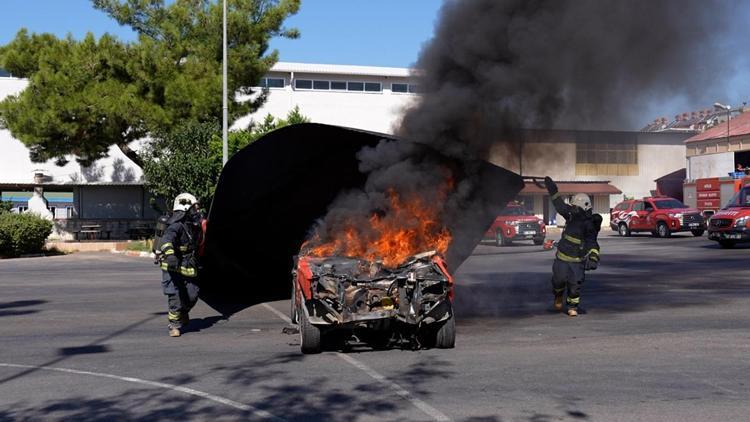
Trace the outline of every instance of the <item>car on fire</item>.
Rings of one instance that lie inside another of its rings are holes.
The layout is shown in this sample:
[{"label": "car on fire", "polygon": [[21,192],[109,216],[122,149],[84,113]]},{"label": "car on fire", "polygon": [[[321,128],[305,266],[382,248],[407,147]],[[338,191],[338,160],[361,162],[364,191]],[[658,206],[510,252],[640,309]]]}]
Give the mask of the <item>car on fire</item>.
[{"label": "car on fire", "polygon": [[396,343],[406,343],[415,348],[426,347],[453,348],[455,343],[455,323],[452,306],[453,296],[453,280],[441,255],[433,251],[412,256],[395,268],[387,268],[379,261],[373,262],[357,258],[300,256],[296,258],[295,268],[292,272],[292,320],[298,323],[302,354],[319,353],[329,341],[353,335],[377,348],[381,348]]},{"label": "car on fire", "polygon": [[666,197],[646,197],[636,200],[628,200],[618,203],[610,212],[610,225],[612,229],[618,232],[620,236],[628,236],[636,232],[650,232],[656,236],[664,238],[676,232],[690,232],[697,237],[702,236],[706,229],[706,225],[703,217],[698,209],[690,208],[677,199]]},{"label": "car on fire", "polygon": [[711,216],[708,223],[708,238],[719,243],[722,248],[732,248],[738,243],[750,242],[750,185],[746,185],[730,199],[726,206]]},{"label": "car on fire", "polygon": [[485,239],[490,239],[496,242],[496,246],[504,246],[511,245],[513,241],[526,240],[532,240],[535,245],[539,245],[543,244],[546,236],[546,227],[543,220],[537,217],[520,205],[513,204],[509,204],[497,217],[485,234]]}]

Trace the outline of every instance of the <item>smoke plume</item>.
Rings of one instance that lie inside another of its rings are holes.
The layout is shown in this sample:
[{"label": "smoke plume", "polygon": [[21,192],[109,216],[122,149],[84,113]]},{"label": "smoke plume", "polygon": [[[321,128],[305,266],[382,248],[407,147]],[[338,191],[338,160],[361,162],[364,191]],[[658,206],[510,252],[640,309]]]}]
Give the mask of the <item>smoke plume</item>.
[{"label": "smoke plume", "polygon": [[632,129],[642,110],[654,99],[691,94],[721,78],[728,68],[714,65],[723,62],[722,31],[736,2],[711,0],[639,0],[617,1],[593,0],[548,1],[534,0],[447,0],[442,9],[433,40],[425,46],[415,67],[422,97],[414,107],[406,111],[396,132],[399,137],[427,147],[419,148],[406,143],[386,142],[359,152],[360,170],[370,174],[364,190],[341,195],[315,229],[317,242],[325,242],[341,235],[355,217],[357,230],[367,230],[367,219],[375,212],[385,216],[390,212],[386,192],[391,189],[406,197],[416,197],[425,202],[434,201],[447,167],[424,155],[431,150],[459,161],[460,174],[448,198],[435,204],[445,226],[466,227],[489,223],[475,221],[489,206],[477,193],[477,159],[487,159],[491,148],[515,138],[524,129]]}]

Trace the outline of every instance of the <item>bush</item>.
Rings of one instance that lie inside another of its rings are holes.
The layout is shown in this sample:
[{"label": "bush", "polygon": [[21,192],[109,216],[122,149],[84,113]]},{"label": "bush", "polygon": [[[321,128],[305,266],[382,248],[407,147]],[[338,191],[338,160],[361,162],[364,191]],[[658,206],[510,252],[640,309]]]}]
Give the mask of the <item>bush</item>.
[{"label": "bush", "polygon": [[26,213],[22,214],[4,213],[0,215],[0,256],[9,257],[14,257],[26,254],[39,253],[43,250],[47,237],[51,234],[53,225],[50,221],[41,218],[35,215]]}]

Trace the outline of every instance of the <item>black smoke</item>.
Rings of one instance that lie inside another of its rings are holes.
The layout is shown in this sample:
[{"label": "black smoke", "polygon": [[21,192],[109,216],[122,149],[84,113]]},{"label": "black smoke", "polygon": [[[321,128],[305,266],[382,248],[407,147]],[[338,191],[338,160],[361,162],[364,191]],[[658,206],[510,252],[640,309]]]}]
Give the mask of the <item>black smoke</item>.
[{"label": "black smoke", "polygon": [[478,160],[489,159],[490,150],[505,146],[509,153],[516,151],[525,129],[633,129],[644,108],[655,99],[678,95],[689,95],[721,78],[725,68],[719,66],[726,52],[721,48],[722,31],[736,2],[709,0],[639,0],[617,1],[591,0],[552,1],[448,0],[442,8],[434,39],[425,46],[415,68],[422,96],[415,106],[407,111],[396,130],[397,136],[428,148],[390,141],[359,152],[360,171],[370,174],[364,188],[340,196],[314,228],[315,238],[323,243],[336,239],[355,217],[359,230],[367,231],[367,219],[374,213],[390,215],[386,192],[393,188],[400,194],[426,201],[436,198],[447,167],[438,160],[427,159],[426,151],[434,151],[459,163],[449,168],[455,182],[451,195],[438,203],[443,226],[480,233],[491,222],[479,217],[504,204],[493,203],[486,194],[488,190],[514,190],[517,186],[488,186],[480,174]]}]

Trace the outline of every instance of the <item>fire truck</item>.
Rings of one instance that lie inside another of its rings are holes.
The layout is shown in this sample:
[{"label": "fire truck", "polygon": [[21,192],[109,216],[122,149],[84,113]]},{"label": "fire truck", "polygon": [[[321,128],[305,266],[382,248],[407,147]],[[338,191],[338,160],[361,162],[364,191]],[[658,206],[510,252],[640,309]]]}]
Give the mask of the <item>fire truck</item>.
[{"label": "fire truck", "polygon": [[736,243],[750,241],[750,200],[750,177],[743,175],[738,175],[734,177],[697,179],[693,182],[685,183],[684,188],[686,203],[694,202],[696,206],[706,217],[711,217],[708,221],[708,235],[709,239],[716,241],[724,248],[732,248]]}]

